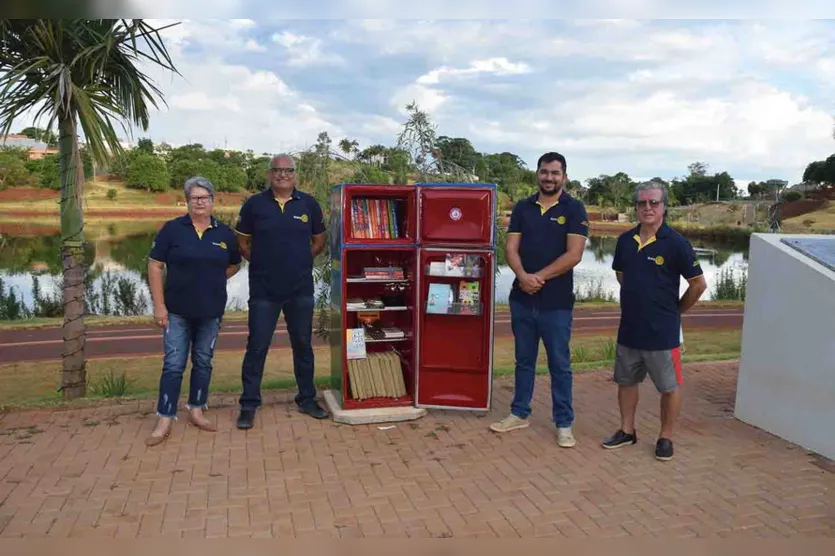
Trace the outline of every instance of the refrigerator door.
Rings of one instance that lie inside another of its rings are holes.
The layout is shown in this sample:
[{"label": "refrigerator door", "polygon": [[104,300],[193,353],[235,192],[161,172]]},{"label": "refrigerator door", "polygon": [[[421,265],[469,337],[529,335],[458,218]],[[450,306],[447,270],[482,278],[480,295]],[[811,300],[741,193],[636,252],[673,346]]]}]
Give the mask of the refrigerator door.
[{"label": "refrigerator door", "polygon": [[[444,249],[421,247],[419,253],[421,274],[418,303],[418,353],[416,387],[416,406],[429,408],[487,410],[490,406],[492,378],[494,291],[494,252],[489,250]],[[478,261],[477,268],[472,262]]]},{"label": "refrigerator door", "polygon": [[434,244],[492,246],[495,215],[494,199],[495,189],[486,187],[421,186],[419,190],[419,210],[420,214],[419,243],[423,245]]}]

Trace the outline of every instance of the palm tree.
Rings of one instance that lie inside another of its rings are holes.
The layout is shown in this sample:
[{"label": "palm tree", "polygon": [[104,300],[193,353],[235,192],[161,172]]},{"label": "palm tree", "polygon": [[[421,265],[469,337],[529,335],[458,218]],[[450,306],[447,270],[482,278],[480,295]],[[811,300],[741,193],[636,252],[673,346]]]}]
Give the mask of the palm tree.
[{"label": "palm tree", "polygon": [[80,159],[78,139],[78,124],[82,129],[88,146],[95,160],[101,164],[111,155],[123,152],[113,125],[118,122],[126,130],[131,123],[147,130],[149,106],[157,107],[156,98],[162,94],[139,66],[159,66],[177,73],[159,33],[164,28],[155,28],[140,20],[37,19],[31,20],[2,19],[0,23],[0,133],[7,135],[15,118],[33,112],[35,122],[46,116],[49,130],[57,121],[61,191],[60,211],[64,317],[63,328],[64,349],[61,391],[66,400],[80,397],[86,394],[86,377],[84,307],[85,256],[88,245],[84,239],[83,211],[83,169]]}]

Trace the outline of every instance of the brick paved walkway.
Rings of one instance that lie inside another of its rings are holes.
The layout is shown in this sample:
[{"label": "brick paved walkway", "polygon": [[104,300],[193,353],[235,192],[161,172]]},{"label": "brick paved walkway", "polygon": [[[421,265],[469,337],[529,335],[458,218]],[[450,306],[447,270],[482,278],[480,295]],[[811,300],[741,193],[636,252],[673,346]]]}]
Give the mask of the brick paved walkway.
[{"label": "brick paved walkway", "polygon": [[356,427],[312,420],[295,412],[288,393],[272,393],[253,430],[245,433],[233,429],[235,397],[215,397],[213,415],[222,430],[214,435],[178,423],[166,444],[148,450],[142,442],[153,426],[153,402],[147,401],[78,410],[17,412],[0,416],[0,537],[89,536],[121,537],[308,536],[341,537],[374,536],[533,536],[602,537],[640,535],[709,536],[835,536],[835,464],[732,419],[736,369],[735,364],[688,364],[686,398],[673,462],[657,463],[652,454],[657,425],[657,394],[645,386],[640,412],[638,445],[610,453],[597,444],[617,423],[615,391],[607,372],[579,374],[575,383],[577,448],[559,449],[548,420],[550,401],[545,377],[538,381],[533,426],[501,436],[488,431],[489,420],[503,416],[510,401],[512,380],[496,380],[493,412],[488,416],[435,410],[422,420],[381,431],[377,425]]}]

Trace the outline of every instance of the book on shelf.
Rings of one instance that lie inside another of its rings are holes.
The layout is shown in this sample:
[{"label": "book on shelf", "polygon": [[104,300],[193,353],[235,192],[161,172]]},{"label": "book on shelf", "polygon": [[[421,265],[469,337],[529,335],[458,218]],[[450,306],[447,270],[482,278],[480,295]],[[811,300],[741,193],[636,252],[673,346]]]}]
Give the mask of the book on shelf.
[{"label": "book on shelf", "polygon": [[405,274],[402,267],[388,266],[390,267],[369,267],[363,268],[363,278],[369,279],[392,280],[400,280],[404,279]]},{"label": "book on shelf", "polygon": [[361,400],[378,397],[393,398],[399,398],[407,395],[401,360],[399,356],[392,351],[371,353],[364,359],[348,361],[348,372],[351,397],[356,400]]},{"label": "book on shelf", "polygon": [[368,239],[400,239],[398,212],[396,208],[397,199],[354,198],[351,202],[351,232],[353,238]]},{"label": "book on shelf", "polygon": [[437,313],[444,314],[448,312],[449,306],[454,302],[454,293],[451,285],[442,283],[430,283],[429,288],[426,309],[426,313]]},{"label": "book on shelf", "polygon": [[445,265],[446,276],[461,277],[481,277],[481,256],[472,254],[446,254]]},{"label": "book on shelf", "polygon": [[393,326],[382,327],[375,325],[365,326],[365,337],[366,341],[370,340],[375,341],[380,341],[398,339],[405,339],[406,335],[405,331],[397,327]]},{"label": "book on shelf", "polygon": [[475,281],[461,281],[459,284],[458,302],[460,306],[459,309],[461,313],[468,314],[475,313],[478,307],[480,301],[479,288],[479,282]]},{"label": "book on shelf", "polygon": [[347,358],[350,360],[366,358],[365,331],[363,328],[346,329],[346,346]]},{"label": "book on shelf", "polygon": [[458,254],[448,253],[443,261],[433,261],[429,263],[428,270],[428,274],[434,276],[459,277],[465,277],[478,278],[482,276],[482,260],[479,255],[467,254]]}]

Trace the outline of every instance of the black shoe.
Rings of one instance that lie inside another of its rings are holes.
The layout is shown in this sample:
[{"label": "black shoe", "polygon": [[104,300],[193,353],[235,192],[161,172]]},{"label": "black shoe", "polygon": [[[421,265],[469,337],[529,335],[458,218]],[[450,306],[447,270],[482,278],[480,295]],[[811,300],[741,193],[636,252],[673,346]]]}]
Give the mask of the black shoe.
[{"label": "black shoe", "polygon": [[307,414],[317,419],[324,419],[329,416],[328,412],[324,409],[314,400],[301,405],[298,409],[302,413]]},{"label": "black shoe", "polygon": [[239,414],[239,416],[236,425],[238,429],[249,429],[253,427],[253,423],[255,416],[255,410],[244,410],[242,409]]},{"label": "black shoe", "polygon": [[656,459],[663,461],[668,461],[672,459],[674,451],[673,448],[673,444],[671,440],[664,438],[659,438],[656,444],[655,455]]},{"label": "black shoe", "polygon": [[635,431],[629,435],[622,430],[618,430],[615,434],[607,438],[602,442],[602,446],[607,449],[614,449],[629,445],[634,445],[637,441],[637,435]]}]

